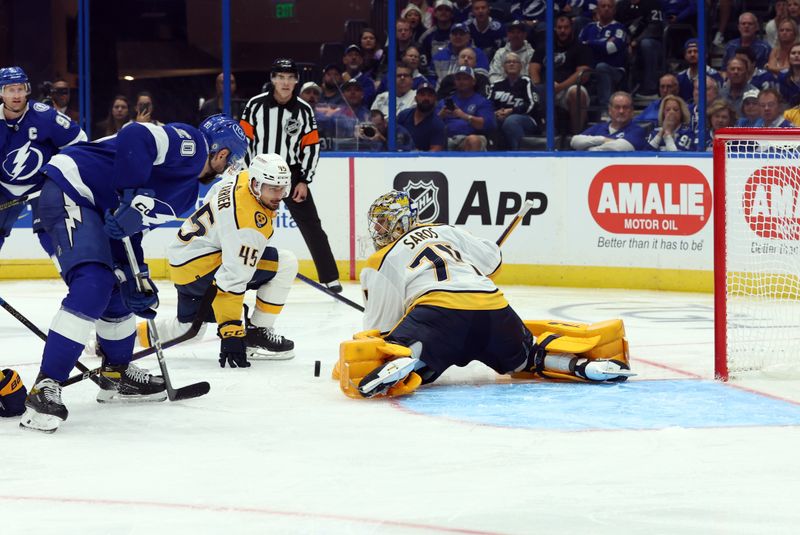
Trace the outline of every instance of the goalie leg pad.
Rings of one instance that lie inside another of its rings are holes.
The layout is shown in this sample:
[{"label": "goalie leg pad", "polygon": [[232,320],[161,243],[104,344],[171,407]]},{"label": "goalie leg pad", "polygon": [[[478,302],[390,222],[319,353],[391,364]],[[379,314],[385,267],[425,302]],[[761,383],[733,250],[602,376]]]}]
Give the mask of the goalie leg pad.
[{"label": "goalie leg pad", "polygon": [[[359,391],[359,385],[364,378],[383,367],[387,362],[398,359],[413,357],[412,349],[401,345],[387,342],[380,338],[366,337],[353,340],[349,340],[341,343],[339,359],[333,371],[334,379],[338,375],[339,385],[343,393],[349,397],[356,399],[361,399],[365,396]],[[422,381],[418,375],[409,370],[404,376],[399,378],[385,391],[385,395],[391,396],[408,394],[418,387]]]}]

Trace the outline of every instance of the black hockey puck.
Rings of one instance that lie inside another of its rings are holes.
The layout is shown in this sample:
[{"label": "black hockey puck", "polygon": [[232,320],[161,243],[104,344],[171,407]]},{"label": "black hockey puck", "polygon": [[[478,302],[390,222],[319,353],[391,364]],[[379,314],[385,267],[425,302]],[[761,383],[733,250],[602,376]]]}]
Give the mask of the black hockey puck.
[{"label": "black hockey puck", "polygon": [[320,375],[321,366],[321,362],[318,360],[316,360],[314,366],[314,375],[315,377],[319,377]]}]

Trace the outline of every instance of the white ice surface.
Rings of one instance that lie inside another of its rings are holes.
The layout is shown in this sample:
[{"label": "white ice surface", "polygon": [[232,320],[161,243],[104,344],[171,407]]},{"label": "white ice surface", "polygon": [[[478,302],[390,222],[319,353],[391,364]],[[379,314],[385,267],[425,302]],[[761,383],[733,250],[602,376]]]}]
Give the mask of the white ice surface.
[{"label": "white ice surface", "polygon": [[[96,387],[88,380],[63,391],[70,417],[54,435],[22,431],[14,419],[0,421],[0,531],[69,534],[348,533],[634,533],[797,534],[800,515],[800,430],[797,426],[694,429],[676,427],[653,431],[607,431],[563,432],[483,426],[415,414],[387,401],[348,400],[329,377],[341,341],[360,329],[360,313],[296,281],[277,330],[296,342],[296,359],[282,362],[256,362],[247,370],[220,369],[216,361],[218,345],[211,328],[202,342],[166,350],[170,374],[176,387],[205,379],[213,385],[208,396],[184,402],[118,406],[96,404]],[[509,287],[505,292],[521,317],[593,321],[622,316],[627,328],[637,380],[712,377],[713,368],[711,295],[646,292]],[[0,365],[17,369],[29,387],[35,378],[44,344],[5,311],[0,311]],[[0,282],[0,295],[41,327],[46,329],[66,289],[57,281]],[[743,385],[800,404],[800,381],[754,380]],[[498,378],[479,363],[447,373],[439,382],[493,382]],[[161,282],[162,315],[175,311],[174,291]],[[358,301],[358,286],[347,283],[344,294]],[[314,360],[322,360],[322,377],[313,377]],[[85,356],[81,359],[93,368],[98,362]],[[158,369],[152,357],[143,364]]]}]

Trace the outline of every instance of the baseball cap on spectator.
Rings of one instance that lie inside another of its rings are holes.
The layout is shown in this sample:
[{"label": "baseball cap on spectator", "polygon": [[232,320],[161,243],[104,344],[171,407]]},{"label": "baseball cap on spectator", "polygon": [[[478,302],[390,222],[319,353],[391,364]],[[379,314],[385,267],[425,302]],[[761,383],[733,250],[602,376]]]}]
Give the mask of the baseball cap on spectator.
[{"label": "baseball cap on spectator", "polygon": [[457,76],[457,75],[461,74],[465,74],[469,76],[474,79],[475,77],[473,69],[470,66],[466,65],[460,65],[456,70],[454,74]]},{"label": "baseball cap on spectator", "polygon": [[456,23],[451,26],[450,33],[455,33],[459,32],[464,33],[469,33],[469,30],[466,24],[462,23]]},{"label": "baseball cap on spectator", "polygon": [[360,82],[356,79],[351,79],[346,82],[342,85],[342,90],[345,90],[351,87],[357,87],[357,88],[362,90],[363,92],[363,87]]},{"label": "baseball cap on spectator", "polygon": [[422,91],[429,91],[435,93],[436,91],[434,85],[431,84],[427,82],[422,82],[424,83],[420,83],[416,90],[417,93],[420,93]]},{"label": "baseball cap on spectator", "polygon": [[527,28],[525,24],[520,20],[514,20],[507,25],[507,31],[509,31],[513,29],[518,29],[527,32]]},{"label": "baseball cap on spectator", "polygon": [[697,38],[690,38],[685,42],[684,47],[684,51],[688,50],[688,49],[693,47],[695,48],[699,47],[698,40]]},{"label": "baseball cap on spectator", "polygon": [[325,66],[323,70],[323,74],[327,73],[329,70],[334,69],[341,73],[343,69],[342,68],[340,64],[336,63],[332,63],[325,65]]},{"label": "baseball cap on spectator", "polygon": [[743,95],[742,100],[743,102],[749,98],[753,98],[757,100],[759,96],[759,90],[757,89],[750,89],[752,90],[745,91]]},{"label": "baseball cap on spectator", "polygon": [[446,7],[450,9],[451,10],[453,10],[453,4],[451,0],[437,0],[434,5],[434,9],[438,9],[440,7]]},{"label": "baseball cap on spectator", "polygon": [[351,44],[346,48],[344,53],[345,55],[353,51],[355,51],[361,55],[363,55],[362,50],[359,46],[355,44]]},{"label": "baseball cap on spectator", "polygon": [[307,90],[311,89],[318,93],[320,95],[322,91],[320,86],[314,82],[310,81],[303,84],[300,91],[301,93]]}]

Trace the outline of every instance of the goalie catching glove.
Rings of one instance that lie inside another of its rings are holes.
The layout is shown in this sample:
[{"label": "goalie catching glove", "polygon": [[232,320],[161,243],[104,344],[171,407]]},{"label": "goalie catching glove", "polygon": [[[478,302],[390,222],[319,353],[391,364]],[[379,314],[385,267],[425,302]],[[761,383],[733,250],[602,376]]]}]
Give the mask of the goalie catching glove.
[{"label": "goalie catching glove", "polygon": [[3,369],[0,373],[0,417],[12,417],[22,415],[25,410],[25,400],[27,395],[27,391],[20,377],[16,371],[9,369]]}]

